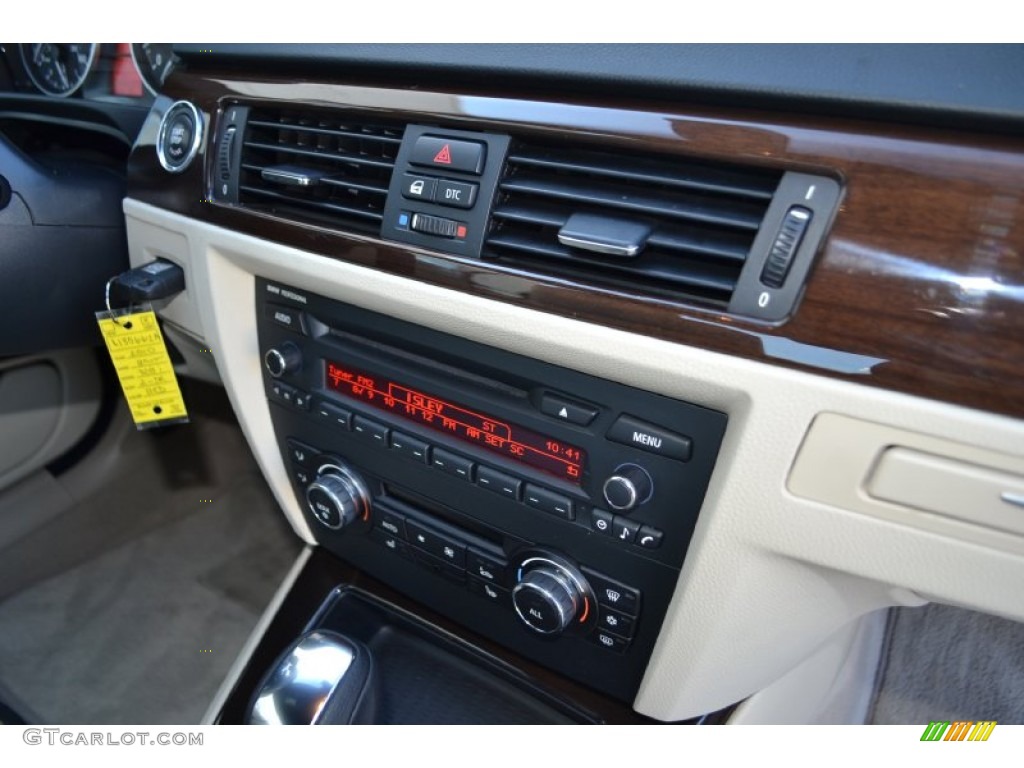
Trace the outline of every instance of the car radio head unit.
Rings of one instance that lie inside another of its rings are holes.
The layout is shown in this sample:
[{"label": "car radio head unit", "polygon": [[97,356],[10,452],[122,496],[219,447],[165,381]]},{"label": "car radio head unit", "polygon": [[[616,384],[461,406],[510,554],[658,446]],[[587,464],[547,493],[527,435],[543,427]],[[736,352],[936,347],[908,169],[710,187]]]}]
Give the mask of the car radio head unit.
[{"label": "car radio head unit", "polygon": [[333,361],[326,361],[325,376],[327,388],[431,429],[447,433],[462,441],[476,445],[505,457],[511,461],[539,469],[578,484],[585,461],[585,453],[582,449],[489,415],[476,412],[431,394],[414,389],[397,381],[373,375]]},{"label": "car radio head unit", "polygon": [[258,333],[265,364],[264,381],[274,427],[298,500],[321,546],[413,599],[532,660],[626,702],[635,696],[672,596],[716,460],[727,421],[725,414],[449,335],[265,280],[257,280]]}]

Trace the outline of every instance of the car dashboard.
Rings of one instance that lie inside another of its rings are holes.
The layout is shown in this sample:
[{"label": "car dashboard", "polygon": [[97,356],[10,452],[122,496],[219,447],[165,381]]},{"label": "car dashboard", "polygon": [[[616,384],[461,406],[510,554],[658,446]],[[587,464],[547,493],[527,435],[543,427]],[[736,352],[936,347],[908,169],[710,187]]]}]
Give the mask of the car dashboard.
[{"label": "car dashboard", "polygon": [[[613,46],[185,46],[174,48],[180,64],[159,87],[129,155],[124,212],[131,266],[166,260],[184,270],[186,291],[155,305],[185,374],[222,384],[284,516],[311,551],[345,565],[348,580],[372,579],[389,599],[576,695],[585,690],[650,719],[676,722],[739,705],[738,716],[862,721],[873,677],[850,672],[877,666],[885,609],[938,601],[1024,621],[1024,396],[1019,385],[1024,349],[1020,313],[1024,299],[1024,144],[1015,132],[1024,112],[1007,88],[943,90],[942,52],[868,47],[869,76],[855,78],[843,51],[823,47]],[[992,46],[957,74],[968,86],[1021,54]],[[210,711],[234,716],[245,657]],[[251,646],[252,659],[273,658],[287,645],[283,637]],[[931,78],[904,62],[894,78],[894,56],[930,57]]]}]

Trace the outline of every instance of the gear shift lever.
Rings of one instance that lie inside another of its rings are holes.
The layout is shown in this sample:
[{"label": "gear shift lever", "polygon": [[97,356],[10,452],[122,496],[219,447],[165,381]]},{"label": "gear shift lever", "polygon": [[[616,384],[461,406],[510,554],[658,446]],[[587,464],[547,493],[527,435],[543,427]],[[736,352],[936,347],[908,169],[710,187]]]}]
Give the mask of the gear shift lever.
[{"label": "gear shift lever", "polygon": [[316,630],[301,637],[281,656],[264,678],[250,708],[248,723],[257,725],[336,724],[369,723],[372,719],[373,697],[373,665],[370,651],[363,644],[330,631]]}]

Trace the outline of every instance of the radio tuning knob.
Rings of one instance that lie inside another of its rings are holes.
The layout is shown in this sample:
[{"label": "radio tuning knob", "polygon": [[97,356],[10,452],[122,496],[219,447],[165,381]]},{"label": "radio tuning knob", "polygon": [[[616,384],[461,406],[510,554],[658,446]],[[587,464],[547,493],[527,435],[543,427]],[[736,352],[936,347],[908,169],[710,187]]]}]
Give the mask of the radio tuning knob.
[{"label": "radio tuning knob", "polygon": [[337,530],[359,519],[368,518],[371,502],[371,495],[368,488],[358,475],[340,462],[322,465],[318,477],[307,487],[305,496],[308,507],[315,518],[328,529]]},{"label": "radio tuning knob", "polygon": [[277,347],[269,349],[264,356],[264,364],[269,374],[274,378],[279,378],[287,373],[299,370],[302,365],[302,356],[301,351],[293,342],[286,342]]},{"label": "radio tuning knob", "polygon": [[653,490],[653,482],[647,472],[642,467],[632,464],[626,464],[617,468],[614,474],[605,481],[602,489],[604,498],[609,507],[617,511],[623,512],[632,510],[649,499]]}]

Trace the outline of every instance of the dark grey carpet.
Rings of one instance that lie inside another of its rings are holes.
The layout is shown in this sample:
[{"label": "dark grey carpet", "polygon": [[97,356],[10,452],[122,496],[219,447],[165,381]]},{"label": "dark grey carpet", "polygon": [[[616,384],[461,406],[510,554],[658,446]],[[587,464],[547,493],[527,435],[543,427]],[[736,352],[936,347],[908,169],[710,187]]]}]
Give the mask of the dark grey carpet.
[{"label": "dark grey carpet", "polygon": [[925,725],[932,720],[995,720],[1000,723],[1024,724],[1024,624],[948,606],[930,604],[921,608],[895,610],[891,620],[888,652],[872,716],[873,723]]},{"label": "dark grey carpet", "polygon": [[[23,589],[0,604],[0,679],[47,723],[154,724],[198,722],[263,610],[298,553],[300,542],[285,522],[246,447],[237,426],[224,421],[205,421],[197,414],[195,424],[175,429],[194,430],[208,468],[190,481],[152,483],[153,471],[134,471],[66,517],[82,520],[118,519],[130,514],[150,520],[129,540],[91,554],[89,559]],[[56,549],[74,549],[73,539],[53,542]],[[182,462],[196,463],[195,453],[178,456]]]}]

